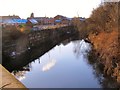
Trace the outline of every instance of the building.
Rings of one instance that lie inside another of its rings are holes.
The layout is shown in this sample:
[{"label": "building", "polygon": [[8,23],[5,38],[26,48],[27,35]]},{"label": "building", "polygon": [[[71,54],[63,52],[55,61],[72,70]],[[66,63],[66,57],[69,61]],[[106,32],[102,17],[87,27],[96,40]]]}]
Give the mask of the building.
[{"label": "building", "polygon": [[66,16],[58,15],[54,17],[54,20],[55,24],[61,25],[61,24],[65,25],[69,25],[70,23],[70,18],[64,17]]},{"label": "building", "polygon": [[27,23],[30,22],[28,23],[34,24],[38,24],[38,21],[32,18],[28,18],[30,19],[27,19]]},{"label": "building", "polygon": [[54,18],[49,18],[48,21],[49,25],[54,25]]},{"label": "building", "polygon": [[67,18],[67,17],[60,15],[58,15],[53,18],[56,20],[62,20]]},{"label": "building", "polygon": [[0,16],[1,20],[0,18],[0,23],[3,25],[11,25],[22,24],[26,24],[27,20],[26,19],[22,19],[18,16],[12,15],[14,16]]},{"label": "building", "polygon": [[54,22],[54,18],[42,17],[35,17],[31,18],[27,18],[29,19],[33,19],[37,21],[39,25],[47,25],[52,24],[53,26]]}]

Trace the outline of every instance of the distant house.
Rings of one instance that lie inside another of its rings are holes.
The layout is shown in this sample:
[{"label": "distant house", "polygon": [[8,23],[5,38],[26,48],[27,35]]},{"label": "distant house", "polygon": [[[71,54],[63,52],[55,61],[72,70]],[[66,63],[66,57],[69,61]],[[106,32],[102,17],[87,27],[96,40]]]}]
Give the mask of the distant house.
[{"label": "distant house", "polygon": [[62,24],[69,25],[70,21],[70,19],[66,17],[61,15],[58,15],[54,17],[55,22],[54,20],[55,24]]},{"label": "distant house", "polygon": [[32,19],[36,20],[39,24],[42,24],[45,17],[33,17],[31,18],[31,17],[27,19]]},{"label": "distant house", "polygon": [[56,20],[61,20],[66,19],[66,17],[61,15],[58,15],[53,18]]},{"label": "distant house", "polygon": [[42,21],[44,25],[48,25],[49,23],[49,18],[48,17],[44,17],[43,21]]},{"label": "distant house", "polygon": [[27,18],[29,19],[33,19],[37,21],[39,23],[37,24],[44,25],[54,24],[54,18],[42,17],[35,17],[31,18]]},{"label": "distant house", "polygon": [[35,25],[39,23],[35,20],[36,19],[30,18],[28,19],[27,20],[26,25],[31,27],[31,28]]},{"label": "distant house", "polygon": [[30,22],[32,24],[38,24],[38,21],[34,19],[27,19],[29,23]]},{"label": "distant house", "polygon": [[55,24],[61,24],[62,20],[55,20]]},{"label": "distant house", "polygon": [[14,22],[18,24],[26,24],[27,20],[28,19],[13,19]]},{"label": "distant house", "polygon": [[13,25],[20,24],[24,24],[28,21],[26,19],[22,19],[18,16],[12,15],[14,16],[1,16],[1,18],[0,23],[4,25]]},{"label": "distant house", "polygon": [[49,18],[48,22],[50,25],[54,25],[54,18]]}]

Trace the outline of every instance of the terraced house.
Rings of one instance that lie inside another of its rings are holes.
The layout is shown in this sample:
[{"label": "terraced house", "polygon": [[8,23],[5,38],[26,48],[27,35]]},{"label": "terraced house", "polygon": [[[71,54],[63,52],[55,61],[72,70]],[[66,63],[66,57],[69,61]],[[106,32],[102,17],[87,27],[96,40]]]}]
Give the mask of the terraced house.
[{"label": "terraced house", "polygon": [[13,25],[26,24],[27,20],[26,19],[22,19],[18,16],[15,15],[11,16],[0,16],[1,20],[0,19],[0,24],[5,25]]}]

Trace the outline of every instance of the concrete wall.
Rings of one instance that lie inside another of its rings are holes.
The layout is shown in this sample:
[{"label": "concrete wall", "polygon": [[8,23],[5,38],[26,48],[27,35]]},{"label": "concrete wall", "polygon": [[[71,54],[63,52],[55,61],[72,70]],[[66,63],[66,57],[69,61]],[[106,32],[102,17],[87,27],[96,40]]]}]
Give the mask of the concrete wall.
[{"label": "concrete wall", "polygon": [[19,81],[10,73],[0,64],[0,89],[7,88],[23,88],[25,90],[29,90]]},{"label": "concrete wall", "polygon": [[3,52],[7,55],[13,56],[16,55],[20,55],[20,54],[25,52],[29,49],[36,47],[39,47],[39,45],[44,43],[47,42],[51,41],[52,42],[59,42],[57,41],[59,38],[71,36],[75,34],[76,32],[73,27],[69,26],[66,26],[68,27],[64,27],[55,29],[49,29],[37,31],[33,31],[28,34],[25,35],[20,37],[18,40],[14,41],[13,45],[8,45],[10,46],[6,45],[1,48],[4,48],[4,51]]}]

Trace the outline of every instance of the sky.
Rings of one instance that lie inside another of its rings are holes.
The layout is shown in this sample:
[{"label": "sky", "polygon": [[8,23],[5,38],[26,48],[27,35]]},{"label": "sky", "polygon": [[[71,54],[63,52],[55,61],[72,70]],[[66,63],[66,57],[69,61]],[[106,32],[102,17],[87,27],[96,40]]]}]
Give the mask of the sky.
[{"label": "sky", "polygon": [[18,15],[22,18],[26,18],[29,17],[32,12],[33,12],[35,17],[42,17],[46,16],[49,17],[53,17],[57,15],[61,15],[69,17],[74,17],[79,15],[80,17],[84,17],[88,18],[91,14],[93,9],[94,7],[94,9],[100,5],[101,1],[102,0],[0,0],[0,16],[14,15]]}]

